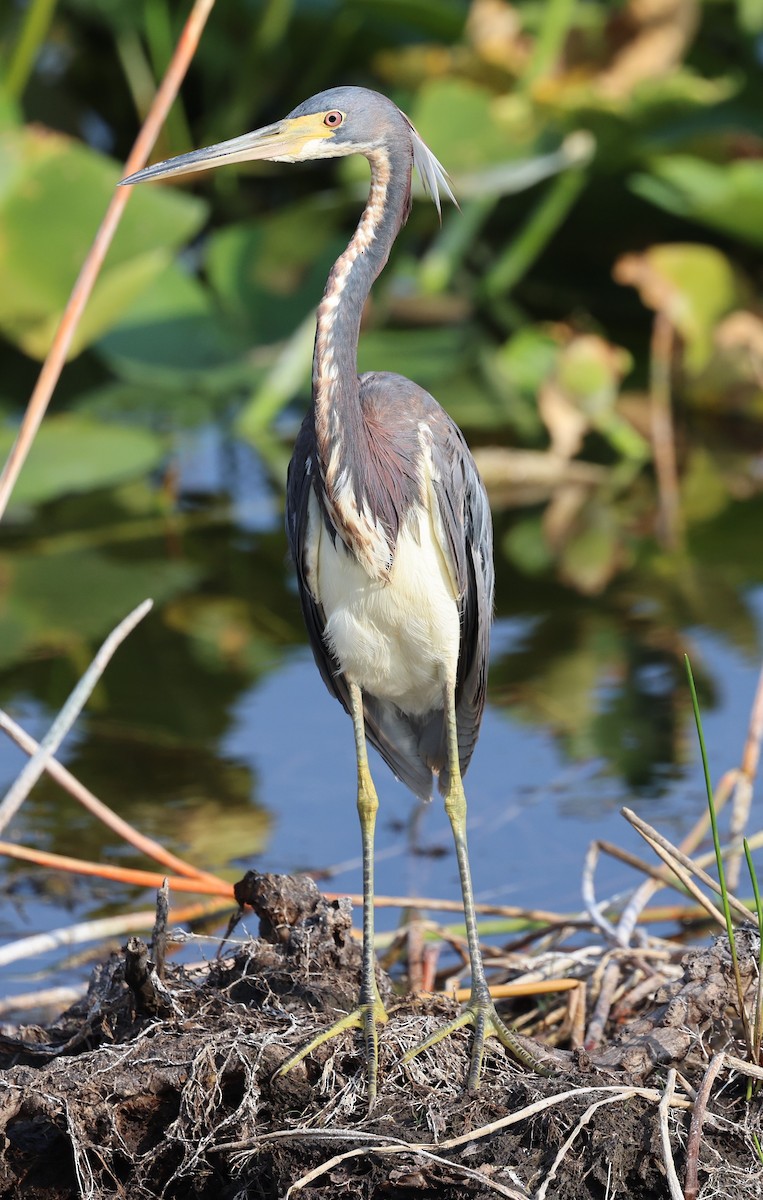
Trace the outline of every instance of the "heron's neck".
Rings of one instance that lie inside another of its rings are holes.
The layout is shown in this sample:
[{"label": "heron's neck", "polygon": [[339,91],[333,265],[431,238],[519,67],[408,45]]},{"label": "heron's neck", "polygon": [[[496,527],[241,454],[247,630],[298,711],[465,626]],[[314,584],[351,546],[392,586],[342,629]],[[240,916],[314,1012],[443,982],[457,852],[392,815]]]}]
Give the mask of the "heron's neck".
[{"label": "heron's neck", "polygon": [[371,168],[371,185],[367,202],[353,238],[332,269],[318,310],[313,366],[313,391],[317,445],[323,476],[330,494],[338,486],[352,446],[357,444],[362,433],[357,366],[357,349],[363,308],[373,283],[386,263],[393,243],[409,211],[412,158],[409,146],[394,149],[380,149],[368,156]]}]

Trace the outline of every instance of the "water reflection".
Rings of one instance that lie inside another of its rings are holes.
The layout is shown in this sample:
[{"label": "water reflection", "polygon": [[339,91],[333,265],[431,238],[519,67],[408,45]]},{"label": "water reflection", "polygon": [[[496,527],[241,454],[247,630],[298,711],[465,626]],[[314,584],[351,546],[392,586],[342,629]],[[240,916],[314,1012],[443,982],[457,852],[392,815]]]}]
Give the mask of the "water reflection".
[{"label": "water reflection", "polygon": [[[0,703],[40,737],[110,627],[146,594],[155,596],[157,607],[116,654],[61,757],[77,777],[132,822],[204,868],[237,872],[252,865],[281,870],[345,864],[332,886],[360,891],[352,738],[346,716],[325,692],[307,649],[281,528],[279,489],[247,450],[207,430],[183,437],[175,465],[173,503],[150,481],[42,507],[32,519],[7,532],[0,553]],[[581,859],[590,836],[624,840],[616,807],[640,797],[680,825],[700,794],[686,787],[687,765],[696,761],[683,675],[682,652],[691,649],[716,773],[737,761],[752,695],[763,626],[763,562],[750,548],[757,545],[763,499],[733,505],[695,530],[684,558],[645,550],[638,568],[621,574],[600,596],[582,596],[547,573],[533,578],[498,557],[498,611],[488,713],[468,782],[472,850],[478,896],[550,907],[577,908]],[[379,891],[458,894],[448,824],[437,802],[425,813],[412,850],[406,834],[413,801],[377,760],[375,770],[381,801]],[[44,779],[15,821],[13,837],[65,854],[145,865]],[[5,936],[61,922],[61,906],[82,913],[117,911],[130,901],[146,904],[145,894],[69,880],[41,907],[34,905],[4,914]],[[4,863],[5,886],[30,903],[46,873]],[[7,781],[18,770],[19,754],[6,743],[0,746],[0,770]],[[501,545],[518,515],[497,520],[497,545]],[[607,866],[602,880],[623,887],[622,868]]]}]

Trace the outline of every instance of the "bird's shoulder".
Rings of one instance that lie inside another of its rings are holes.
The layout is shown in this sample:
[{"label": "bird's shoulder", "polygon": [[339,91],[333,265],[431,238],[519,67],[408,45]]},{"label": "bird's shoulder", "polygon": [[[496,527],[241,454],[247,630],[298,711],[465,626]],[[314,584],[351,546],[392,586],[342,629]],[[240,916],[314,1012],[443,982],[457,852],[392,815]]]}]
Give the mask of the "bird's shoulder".
[{"label": "bird's shoulder", "polygon": [[374,371],[365,373],[359,377],[361,407],[366,415],[377,412],[389,414],[391,408],[395,410],[395,416],[406,424],[416,424],[418,420],[430,416],[437,410],[445,415],[444,411],[432,395],[419,385],[402,375],[393,372]]}]

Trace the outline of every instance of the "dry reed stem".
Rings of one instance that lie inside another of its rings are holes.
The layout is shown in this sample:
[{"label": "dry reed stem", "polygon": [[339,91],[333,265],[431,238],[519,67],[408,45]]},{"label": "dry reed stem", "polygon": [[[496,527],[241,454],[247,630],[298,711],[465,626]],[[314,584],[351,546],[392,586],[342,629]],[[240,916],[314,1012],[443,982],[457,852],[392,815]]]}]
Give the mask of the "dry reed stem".
[{"label": "dry reed stem", "polygon": [[569,1038],[572,1049],[583,1047],[585,1036],[585,1022],[587,1007],[587,983],[581,980],[577,989],[570,993],[568,1004]]},{"label": "dry reed stem", "polygon": [[[116,189],[77,278],[30,399],[16,439],[0,476],[0,519],[4,515],[14,486],[32,445],[64,366],[69,348],[131,193],[131,188]],[[144,166],[191,62],[200,37],[215,0],[195,0],[168,67],[126,162],[124,174],[129,175]]]},{"label": "dry reed stem", "polygon": [[[155,920],[155,911],[150,910],[133,913],[123,913],[118,916],[91,920],[18,939],[0,946],[0,967],[51,952],[59,948],[121,936],[125,934],[151,929]],[[172,910],[171,917],[173,923],[185,922],[216,914],[219,906],[208,903],[199,903]]]},{"label": "dry reed stem", "polygon": [[751,711],[747,737],[742,757],[741,770],[752,782],[756,776],[760,757],[761,742],[763,738],[763,666],[759,675],[756,692]]},{"label": "dry reed stem", "polygon": [[[288,1200],[293,1195],[339,1165],[351,1159],[371,1154],[382,1154],[405,1153],[415,1158],[422,1158],[448,1168],[448,1172],[453,1172],[476,1181],[489,1190],[513,1200],[529,1200],[528,1193],[497,1183],[484,1173],[472,1169],[422,1148],[412,1150],[410,1144],[403,1142],[390,1142],[380,1146],[369,1145],[358,1147],[335,1156],[314,1168],[290,1185],[283,1200]],[[314,1133],[313,1129],[304,1131],[310,1136]]]},{"label": "dry reed stem", "polygon": [[729,827],[732,849],[726,865],[727,884],[731,890],[738,886],[743,855],[742,840],[751,809],[754,782],[759,763],[761,739],[763,738],[763,666],[758,677],[756,691],[751,710],[740,770],[733,796]]},{"label": "dry reed stem", "polygon": [[686,1163],[685,1182],[683,1194],[684,1200],[696,1200],[698,1193],[698,1159],[702,1128],[709,1098],[713,1084],[724,1062],[725,1057],[723,1053],[717,1053],[712,1059],[705,1072],[694,1103],[686,1152]]},{"label": "dry reed stem", "polygon": [[[622,937],[626,935],[629,942],[637,922],[641,919],[649,901],[662,885],[677,888],[675,873],[670,866],[666,865],[653,871],[647,867],[648,878],[634,894],[629,904],[623,912],[618,927],[618,935]],[[688,854],[696,848],[704,837],[710,824],[709,812],[705,811],[702,816],[682,840],[678,853]],[[720,811],[732,793],[734,772],[728,772],[719,783],[716,807],[716,812]],[[709,854],[706,861],[712,861],[714,855]],[[631,865],[641,861],[637,859]],[[665,844],[673,848],[671,843]]]},{"label": "dry reed stem", "polygon": [[0,999],[0,1018],[14,1012],[22,1012],[27,1014],[32,1010],[48,1009],[60,1013],[82,998],[87,990],[87,984],[83,982],[80,986],[57,986],[42,988],[32,992],[20,993]]},{"label": "dry reed stem", "polygon": [[[492,985],[489,990],[493,999],[500,999],[549,994],[567,991],[574,991],[580,987],[580,980],[572,978],[562,978],[538,981],[520,982]],[[460,1003],[468,1001],[471,996],[471,987],[455,988],[455,1000]],[[446,993],[450,996],[454,995],[453,991]]]},{"label": "dry reed stem", "polygon": [[[524,921],[541,925],[571,925],[589,927],[588,921],[545,910],[523,908],[514,906],[475,902],[475,911],[482,915],[491,915]],[[375,907],[416,908],[463,914],[463,903],[459,900],[414,896],[381,895],[375,897]],[[321,890],[321,894],[329,901],[348,899],[353,905],[362,906],[363,894],[356,893],[325,891]]]},{"label": "dry reed stem", "polygon": [[712,919],[725,931],[726,925],[723,913],[705,896],[694,882],[689,871],[680,866],[677,861],[666,848],[643,831],[639,831],[647,843],[664,862],[671,868],[683,885]]},{"label": "dry reed stem", "polygon": [[594,877],[599,855],[599,842],[593,841],[589,845],[585,856],[582,873],[581,888],[585,909],[593,924],[603,935],[608,943],[616,945],[623,945],[619,939],[617,930],[610,920],[604,915],[601,909],[606,906],[606,902],[599,904],[595,897]]},{"label": "dry reed stem", "polygon": [[126,616],[108,636],[66,701],[37,750],[21,771],[0,804],[0,831],[4,829],[17,813],[31,789],[45,770],[48,763],[73,725],[117,648],[152,607],[153,600],[145,600]]},{"label": "dry reed stem", "polygon": [[[721,891],[720,885],[694,861],[646,822],[627,808],[622,808],[622,813],[639,834],[647,841],[688,887],[686,872],[691,872],[707,886],[720,895]],[[728,898],[730,906],[740,918],[751,924],[755,924],[752,914],[737,898],[729,893]],[[698,889],[692,888],[692,894],[698,899],[701,894]],[[722,923],[725,929],[725,917]],[[718,910],[713,907],[716,914]]]},{"label": "dry reed stem", "polygon": [[723,1057],[725,1065],[731,1069],[757,1080],[763,1080],[763,1067],[758,1066],[748,1060],[744,1060],[732,1055],[725,1053]]},{"label": "dry reed stem", "polygon": [[[717,895],[721,895],[721,886],[696,862],[655,829],[629,809],[622,809],[623,813],[638,833],[655,845],[659,845],[666,853],[686,870],[692,872],[709,888],[713,889]],[[739,917],[749,924],[755,924],[751,911],[729,892],[728,903]]]},{"label": "dry reed stem", "polygon": [[597,1101],[587,1108],[578,1121],[574,1128],[560,1148],[545,1178],[535,1194],[533,1200],[545,1200],[547,1191],[564,1159],[580,1133],[594,1115],[599,1108],[618,1102],[620,1098],[616,1096],[608,1096]]},{"label": "dry reed stem", "polygon": [[650,416],[652,445],[659,500],[659,536],[664,546],[673,549],[680,545],[683,534],[671,398],[671,361],[674,342],[674,331],[670,320],[662,312],[657,312],[654,319],[651,345]]},{"label": "dry reed stem", "polygon": [[611,959],[607,963],[601,978],[601,982],[597,999],[588,1027],[584,1041],[584,1047],[588,1050],[594,1049],[601,1041],[621,976],[621,966],[615,959]]},{"label": "dry reed stem", "polygon": [[[96,797],[54,757],[46,762],[46,771],[93,815],[125,841],[147,856],[181,875],[212,880],[216,877],[195,867],[174,855],[153,839],[141,833]],[[27,754],[32,755],[39,749],[38,743],[4,712],[0,711],[0,726]]]},{"label": "dry reed stem", "polygon": [[[165,877],[157,872],[100,864],[37,850],[12,843],[0,841],[0,853],[16,859],[59,870],[103,878],[156,890],[162,886]],[[206,878],[170,876],[169,887],[175,891],[223,897],[234,904],[233,885],[213,876]]]},{"label": "dry reed stem", "polygon": [[620,861],[659,883],[666,886],[672,886],[669,874],[664,867],[658,867],[648,863],[639,857],[604,839],[596,839],[596,843],[602,852]]},{"label": "dry reed stem", "polygon": [[[439,1149],[448,1150],[491,1135],[530,1117],[538,1114],[576,1097],[598,1094],[616,1095],[624,1101],[637,1097],[642,1098],[654,1104],[658,1104],[661,1098],[661,1093],[655,1089],[640,1086],[600,1085],[591,1085],[572,1088],[537,1101],[516,1112],[457,1137],[440,1142]],[[674,1095],[670,1107],[682,1109],[690,1109],[692,1103]]]},{"label": "dry reed stem", "polygon": [[670,1068],[667,1075],[666,1085],[658,1107],[661,1146],[671,1200],[683,1200],[682,1193],[673,1157],[668,1120],[671,1102],[674,1094],[676,1078],[676,1072],[674,1068]]}]

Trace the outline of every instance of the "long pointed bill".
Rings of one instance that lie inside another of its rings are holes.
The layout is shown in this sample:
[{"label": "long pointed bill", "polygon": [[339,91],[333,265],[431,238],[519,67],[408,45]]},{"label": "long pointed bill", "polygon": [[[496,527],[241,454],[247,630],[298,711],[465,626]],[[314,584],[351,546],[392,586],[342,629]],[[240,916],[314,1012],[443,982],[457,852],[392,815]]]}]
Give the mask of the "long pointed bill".
[{"label": "long pointed bill", "polygon": [[319,114],[294,118],[288,118],[250,133],[152,165],[120,181],[120,185],[130,185],[146,181],[174,177],[231,163],[260,160],[292,162],[301,157],[319,139],[332,139],[333,131],[325,126]]}]

